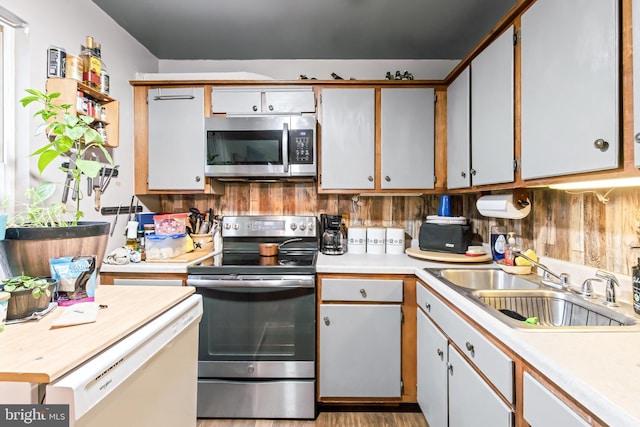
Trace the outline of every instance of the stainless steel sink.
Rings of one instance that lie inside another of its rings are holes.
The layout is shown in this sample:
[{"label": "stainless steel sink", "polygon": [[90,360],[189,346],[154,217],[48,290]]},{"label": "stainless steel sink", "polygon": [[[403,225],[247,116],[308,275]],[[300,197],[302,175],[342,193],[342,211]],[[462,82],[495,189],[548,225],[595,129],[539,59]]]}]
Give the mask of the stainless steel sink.
[{"label": "stainless steel sink", "polygon": [[[496,318],[511,327],[528,331],[569,331],[573,332],[626,331],[640,329],[640,325],[637,321],[630,304],[621,303],[622,307],[614,309],[607,307],[598,299],[586,299],[571,291],[554,289],[541,283],[539,275],[511,275],[499,269],[487,268],[428,268],[424,269],[462,295],[468,298]],[[537,324],[528,324],[524,319],[537,317]]]},{"label": "stainless steel sink", "polygon": [[[572,292],[542,289],[536,290],[478,290],[470,292],[471,297],[486,307],[490,313],[500,320],[514,327],[529,329],[573,330],[574,329],[591,330],[596,328],[608,330],[613,327],[623,327],[636,325],[636,320],[632,317],[606,307],[598,301],[590,302]],[[537,318],[537,325],[531,325],[522,320],[517,320],[516,317],[523,318]]]},{"label": "stainless steel sink", "polygon": [[537,282],[539,276],[533,275],[517,275],[509,274],[499,269],[495,269],[447,268],[443,269],[433,268],[428,268],[427,270],[439,278],[452,285],[474,290],[501,290],[506,289],[510,290],[515,289],[537,289],[541,287],[541,283]]}]

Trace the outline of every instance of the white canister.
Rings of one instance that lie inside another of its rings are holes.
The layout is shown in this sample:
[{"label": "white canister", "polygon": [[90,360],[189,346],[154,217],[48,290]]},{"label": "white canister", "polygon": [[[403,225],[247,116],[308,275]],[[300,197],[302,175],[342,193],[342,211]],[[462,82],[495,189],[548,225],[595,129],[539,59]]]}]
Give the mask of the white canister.
[{"label": "white canister", "polygon": [[348,230],[348,249],[349,253],[354,254],[365,254],[367,249],[367,229],[364,227],[350,227]]},{"label": "white canister", "polygon": [[405,249],[405,232],[404,228],[386,228],[386,254],[403,254]]},{"label": "white canister", "polygon": [[367,246],[366,250],[368,254],[385,254],[385,235],[386,229],[379,227],[367,227]]}]

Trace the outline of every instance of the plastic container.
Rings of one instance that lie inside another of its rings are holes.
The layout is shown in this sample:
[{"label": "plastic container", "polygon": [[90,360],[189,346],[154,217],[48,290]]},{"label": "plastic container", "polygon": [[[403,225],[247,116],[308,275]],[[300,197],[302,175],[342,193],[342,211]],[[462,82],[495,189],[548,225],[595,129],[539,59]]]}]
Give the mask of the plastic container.
[{"label": "plastic container", "polygon": [[177,214],[156,215],[153,217],[156,235],[167,235],[186,234],[187,213],[179,213]]},{"label": "plastic container", "polygon": [[492,226],[491,229],[490,239],[491,243],[492,256],[494,261],[498,261],[504,258],[504,254],[506,247],[507,242],[506,239],[506,231],[504,227],[500,226]]},{"label": "plastic container", "polygon": [[146,260],[161,260],[170,259],[186,253],[186,233],[180,234],[164,235],[154,234],[146,235],[145,242]]}]

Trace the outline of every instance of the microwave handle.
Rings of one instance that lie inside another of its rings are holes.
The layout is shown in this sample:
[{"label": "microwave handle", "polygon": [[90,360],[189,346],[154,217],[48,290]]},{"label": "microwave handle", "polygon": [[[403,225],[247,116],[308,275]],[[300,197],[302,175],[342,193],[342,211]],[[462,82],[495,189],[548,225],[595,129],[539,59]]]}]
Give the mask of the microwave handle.
[{"label": "microwave handle", "polygon": [[289,147],[288,149],[289,141],[289,134],[288,123],[283,123],[283,127],[282,149],[284,173],[289,173],[289,162],[288,155]]}]

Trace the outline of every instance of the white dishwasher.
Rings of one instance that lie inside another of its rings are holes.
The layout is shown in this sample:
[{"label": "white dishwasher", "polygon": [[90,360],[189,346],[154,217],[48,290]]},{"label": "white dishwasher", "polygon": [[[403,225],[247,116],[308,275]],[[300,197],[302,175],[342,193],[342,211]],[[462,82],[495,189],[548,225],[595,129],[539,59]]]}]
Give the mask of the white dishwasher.
[{"label": "white dishwasher", "polygon": [[192,295],[161,315],[58,380],[46,386],[45,404],[69,404],[70,427],[110,427],[114,426],[185,427],[196,426],[198,325],[202,315],[202,299],[200,295]]}]

